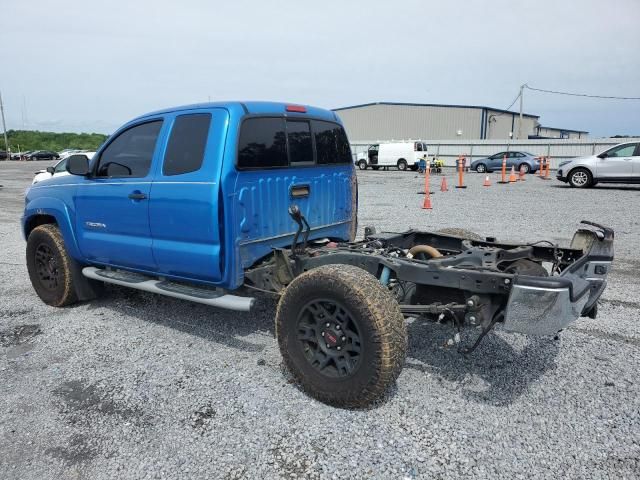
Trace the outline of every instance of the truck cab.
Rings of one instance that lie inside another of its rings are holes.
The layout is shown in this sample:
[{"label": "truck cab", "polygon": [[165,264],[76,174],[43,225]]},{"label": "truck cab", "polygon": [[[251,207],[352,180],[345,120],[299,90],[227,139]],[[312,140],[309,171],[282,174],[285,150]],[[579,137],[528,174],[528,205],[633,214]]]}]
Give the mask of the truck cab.
[{"label": "truck cab", "polygon": [[178,281],[196,282],[233,290],[244,284],[243,270],[278,248],[290,245],[297,226],[287,209],[294,203],[311,225],[309,240],[324,238],[340,241],[353,240],[356,223],[356,184],[348,140],[339,120],[333,112],[305,106],[262,102],[231,102],[186,106],[154,112],[130,121],[112,135],[87,165],[81,165],[75,175],[56,177],[34,184],[27,193],[22,227],[26,238],[37,225],[50,222],[59,228],[70,257],[83,266],[105,267],[161,276]]}]

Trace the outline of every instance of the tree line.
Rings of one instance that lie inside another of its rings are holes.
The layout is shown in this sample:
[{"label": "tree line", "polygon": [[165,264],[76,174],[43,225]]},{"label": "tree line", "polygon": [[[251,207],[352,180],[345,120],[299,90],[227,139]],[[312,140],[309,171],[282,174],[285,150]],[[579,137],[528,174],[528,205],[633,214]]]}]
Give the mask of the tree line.
[{"label": "tree line", "polygon": [[[96,150],[109,136],[97,133],[61,133],[25,130],[8,130],[7,133],[9,145],[12,152],[40,150],[49,150],[57,152],[66,149]],[[5,150],[4,139],[0,133],[0,149]]]}]

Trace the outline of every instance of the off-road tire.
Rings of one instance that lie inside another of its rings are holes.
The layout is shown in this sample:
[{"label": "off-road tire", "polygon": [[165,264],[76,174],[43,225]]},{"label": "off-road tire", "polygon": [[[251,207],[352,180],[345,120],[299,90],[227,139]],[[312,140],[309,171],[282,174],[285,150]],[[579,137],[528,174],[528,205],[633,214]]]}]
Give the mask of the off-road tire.
[{"label": "off-road tire", "polygon": [[[34,228],[28,236],[26,251],[26,260],[29,277],[36,292],[43,302],[51,306],[60,307],[72,304],[78,301],[74,284],[71,265],[71,260],[66,251],[61,233],[56,225],[46,224]],[[47,286],[47,282],[43,281],[39,273],[38,261],[36,259],[36,254],[43,251],[50,252],[52,269],[56,272],[57,281],[52,285]]]},{"label": "off-road tire", "polygon": [[402,171],[406,171],[408,167],[408,164],[406,160],[404,159],[399,159],[397,163],[397,166],[398,170]]},{"label": "off-road tire", "polygon": [[[568,182],[572,187],[579,188],[587,188],[593,186],[593,177],[590,171],[585,168],[579,167],[571,170],[567,176]],[[578,177],[586,179],[585,183],[578,182]]]},{"label": "off-road tire", "polygon": [[[316,268],[299,276],[287,287],[278,304],[276,315],[276,334],[285,365],[306,393],[325,403],[343,408],[361,408],[367,406],[384,395],[401,372],[405,359],[407,347],[407,336],[405,323],[397,301],[389,290],[383,287],[374,276],[362,269],[349,265],[329,265]],[[326,300],[338,302],[345,308],[356,322],[360,335],[361,352],[355,370],[347,376],[336,378],[322,373],[307,359],[305,347],[299,337],[300,319],[309,303]]]}]

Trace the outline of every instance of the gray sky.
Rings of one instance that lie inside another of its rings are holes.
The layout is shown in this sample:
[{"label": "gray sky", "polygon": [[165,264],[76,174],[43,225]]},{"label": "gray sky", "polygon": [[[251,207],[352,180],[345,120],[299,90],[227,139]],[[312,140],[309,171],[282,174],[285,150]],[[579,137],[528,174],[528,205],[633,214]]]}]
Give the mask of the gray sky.
[{"label": "gray sky", "polygon": [[[471,104],[507,108],[524,82],[539,88],[605,95],[640,96],[640,0],[578,1],[561,0],[509,1],[337,1],[175,1],[1,0],[0,59],[4,72],[0,77],[0,90],[5,102],[8,127],[61,131],[96,131],[108,133],[132,117],[162,107],[212,100],[284,100],[330,108],[377,101]],[[525,91],[525,112],[539,115],[543,125],[591,131],[592,135],[640,134],[640,102],[574,98]]]}]

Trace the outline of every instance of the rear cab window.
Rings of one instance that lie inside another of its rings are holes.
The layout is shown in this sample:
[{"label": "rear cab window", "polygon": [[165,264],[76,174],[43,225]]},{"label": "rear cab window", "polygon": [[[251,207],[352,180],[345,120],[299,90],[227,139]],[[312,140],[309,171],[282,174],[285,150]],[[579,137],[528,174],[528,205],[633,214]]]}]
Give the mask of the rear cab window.
[{"label": "rear cab window", "polygon": [[320,120],[300,118],[268,117],[249,117],[242,122],[239,137],[238,147],[237,168],[241,170],[254,169],[284,168],[294,166],[308,166],[334,164],[351,164],[351,152],[347,137],[342,126],[336,123]]}]

